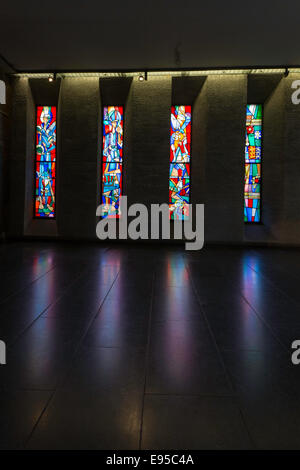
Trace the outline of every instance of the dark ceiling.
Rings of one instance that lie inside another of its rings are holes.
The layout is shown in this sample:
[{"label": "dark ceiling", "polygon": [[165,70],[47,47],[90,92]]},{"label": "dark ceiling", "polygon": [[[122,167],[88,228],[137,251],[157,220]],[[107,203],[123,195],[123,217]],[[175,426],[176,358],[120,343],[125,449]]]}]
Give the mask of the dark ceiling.
[{"label": "dark ceiling", "polygon": [[51,0],[18,1],[6,2],[0,6],[0,54],[19,71],[78,70],[123,70],[220,67],[294,65],[300,65],[300,2],[293,0],[252,1],[232,0],[219,1],[173,0],[140,0],[82,1]]}]

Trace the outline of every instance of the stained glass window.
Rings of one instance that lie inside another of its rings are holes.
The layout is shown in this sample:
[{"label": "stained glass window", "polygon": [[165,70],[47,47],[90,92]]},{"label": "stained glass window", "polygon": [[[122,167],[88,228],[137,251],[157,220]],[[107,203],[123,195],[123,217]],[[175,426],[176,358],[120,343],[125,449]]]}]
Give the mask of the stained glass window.
[{"label": "stained glass window", "polygon": [[55,215],[55,190],[56,168],[56,106],[38,106],[37,109],[36,134],[36,150],[35,173],[35,217],[42,218],[53,218]]},{"label": "stained glass window", "polygon": [[261,167],[262,149],[261,145],[262,141],[262,107],[261,103],[256,105],[247,105],[246,120],[246,136],[245,159],[245,175],[244,198],[244,222],[260,222],[261,210]]},{"label": "stained glass window", "polygon": [[103,108],[103,147],[102,170],[102,203],[104,206],[103,217],[114,217],[119,218],[120,214],[119,200],[122,193],[122,177],[123,155],[123,106],[109,106]]},{"label": "stained glass window", "polygon": [[191,106],[185,106],[172,106],[171,111],[171,125],[170,148],[169,192],[169,198],[170,218],[174,220],[181,220],[185,219],[189,216],[188,211],[190,183],[190,169],[191,147]]}]

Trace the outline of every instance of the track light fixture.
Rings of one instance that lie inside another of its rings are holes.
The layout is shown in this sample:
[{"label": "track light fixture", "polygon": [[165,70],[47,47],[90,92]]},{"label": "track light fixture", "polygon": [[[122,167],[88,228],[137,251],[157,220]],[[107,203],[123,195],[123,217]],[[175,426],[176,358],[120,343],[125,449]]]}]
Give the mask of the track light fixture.
[{"label": "track light fixture", "polygon": [[146,72],[140,74],[138,78],[139,81],[147,81],[148,75],[147,71],[144,71]]},{"label": "track light fixture", "polygon": [[50,82],[52,82],[56,80],[56,74],[55,72],[50,74],[49,73],[48,80]]},{"label": "track light fixture", "polygon": [[147,80],[149,74],[150,77],[163,76],[173,77],[190,76],[224,75],[241,74],[246,75],[253,74],[257,75],[264,74],[281,74],[286,77],[294,73],[300,73],[300,66],[283,66],[279,67],[257,68],[252,67],[248,68],[229,68],[221,69],[217,68],[213,69],[200,69],[156,70],[155,69],[142,71],[125,71],[123,70],[110,72],[108,71],[100,71],[86,72],[78,71],[66,72],[62,71],[58,72],[22,72],[14,73],[13,76],[24,78],[43,78],[51,82],[55,81],[58,76],[60,79],[67,78],[86,78],[93,77],[97,78],[118,77],[134,77],[135,80],[142,81]]}]

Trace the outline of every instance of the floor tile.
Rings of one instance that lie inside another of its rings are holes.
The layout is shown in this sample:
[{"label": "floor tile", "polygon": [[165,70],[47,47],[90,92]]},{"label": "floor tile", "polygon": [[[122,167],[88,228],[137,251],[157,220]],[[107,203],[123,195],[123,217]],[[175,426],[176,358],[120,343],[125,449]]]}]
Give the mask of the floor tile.
[{"label": "floor tile", "polygon": [[137,449],[139,445],[140,422],[141,418],[142,395],[135,393],[101,393],[97,390],[90,390],[80,391],[74,390],[73,392],[67,391],[58,391],[50,405],[47,409],[27,445],[27,449],[62,449],[75,450],[86,449],[125,450]]},{"label": "floor tile", "polygon": [[195,397],[185,396],[162,396],[146,395],[143,425],[142,449],[179,449],[183,450],[190,449],[226,450],[231,449],[251,449],[252,445],[237,406],[230,398]]},{"label": "floor tile", "polygon": [[51,396],[51,392],[41,391],[11,391],[9,392],[0,392],[0,449],[4,450],[22,449],[38,421]]}]

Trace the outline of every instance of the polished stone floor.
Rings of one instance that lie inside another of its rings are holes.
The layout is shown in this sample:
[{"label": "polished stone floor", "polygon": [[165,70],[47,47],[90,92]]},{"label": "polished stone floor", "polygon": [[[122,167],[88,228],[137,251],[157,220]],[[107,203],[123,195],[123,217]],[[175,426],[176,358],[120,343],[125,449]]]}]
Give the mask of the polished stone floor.
[{"label": "polished stone floor", "polygon": [[187,252],[181,247],[133,245],[68,244],[27,242],[0,244],[0,339],[7,343],[7,365],[0,365],[0,449],[300,449],[300,367],[291,363],[291,343],[300,337],[300,250],[210,247],[198,252]]}]

